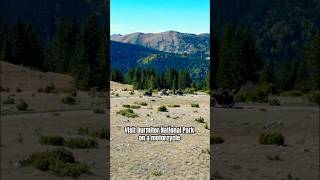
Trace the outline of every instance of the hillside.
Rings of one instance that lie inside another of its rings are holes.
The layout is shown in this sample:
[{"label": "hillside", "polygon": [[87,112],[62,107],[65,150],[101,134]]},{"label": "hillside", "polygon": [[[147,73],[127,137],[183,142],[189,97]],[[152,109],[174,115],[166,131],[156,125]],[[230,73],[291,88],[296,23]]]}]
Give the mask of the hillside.
[{"label": "hillside", "polygon": [[48,72],[41,72],[37,71],[24,67],[16,65],[1,61],[0,63],[1,69],[1,87],[5,89],[8,88],[13,92],[18,88],[24,91],[31,91],[36,92],[40,88],[44,88],[52,83],[58,89],[66,90],[70,90],[73,86],[73,77],[56,73]]},{"label": "hillside", "polygon": [[4,24],[11,25],[19,20],[34,26],[35,30],[40,33],[44,40],[52,37],[58,23],[62,22],[71,17],[76,17],[79,21],[78,23],[82,24],[86,18],[90,15],[94,15],[99,17],[98,20],[101,25],[105,22],[106,12],[105,0],[52,0],[48,1],[38,0],[6,0],[0,2],[0,22],[4,20]]},{"label": "hillside", "polygon": [[139,32],[126,35],[115,35],[111,36],[111,40],[119,42],[127,43],[131,44],[138,45],[152,49],[171,53],[186,54],[194,56],[207,57],[209,56],[210,52],[209,53],[210,47],[210,34],[200,34],[198,35],[186,33],[182,33],[175,31],[165,31],[167,32],[155,33],[139,33]]},{"label": "hillside", "polygon": [[119,69],[122,73],[126,73],[128,69],[135,67],[151,68],[156,70],[161,73],[165,72],[169,69],[184,69],[188,70],[190,74],[193,79],[203,79],[208,71],[209,69],[209,61],[203,58],[187,57],[180,55],[172,53],[167,53],[147,48],[141,46],[123,43],[111,41],[110,46],[110,61],[111,67],[115,69]]},{"label": "hillside", "polygon": [[303,56],[304,49],[307,44],[319,29],[320,25],[320,1],[314,0],[258,0],[260,1],[252,0],[241,1],[235,0],[227,0],[223,1],[215,0],[210,4],[217,11],[213,11],[212,17],[212,26],[220,36],[223,31],[223,27],[227,24],[237,25],[248,29],[256,40],[256,42],[259,52],[264,60],[278,61],[295,59]]}]

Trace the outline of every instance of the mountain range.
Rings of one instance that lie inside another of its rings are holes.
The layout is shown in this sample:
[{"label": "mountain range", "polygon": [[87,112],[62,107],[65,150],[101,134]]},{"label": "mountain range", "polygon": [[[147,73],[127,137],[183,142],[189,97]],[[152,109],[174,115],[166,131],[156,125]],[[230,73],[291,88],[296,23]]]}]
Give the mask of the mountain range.
[{"label": "mountain range", "polygon": [[111,40],[124,43],[127,43],[135,45],[139,45],[144,47],[156,50],[170,53],[174,53],[188,56],[199,57],[205,58],[210,56],[210,34],[206,33],[200,34],[199,35],[188,33],[183,33],[175,31],[165,31],[167,32],[153,33],[144,33],[138,32],[125,35],[121,35],[117,34],[111,36]]}]

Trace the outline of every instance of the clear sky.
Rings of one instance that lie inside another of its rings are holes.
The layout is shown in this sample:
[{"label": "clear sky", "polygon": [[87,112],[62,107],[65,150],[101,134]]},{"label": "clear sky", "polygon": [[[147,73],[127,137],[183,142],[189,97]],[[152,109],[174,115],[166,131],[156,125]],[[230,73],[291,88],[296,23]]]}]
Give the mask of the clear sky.
[{"label": "clear sky", "polygon": [[203,33],[209,33],[210,29],[210,0],[110,0],[111,26],[111,34],[127,34],[135,32],[153,33],[173,30],[181,32],[198,34]]}]

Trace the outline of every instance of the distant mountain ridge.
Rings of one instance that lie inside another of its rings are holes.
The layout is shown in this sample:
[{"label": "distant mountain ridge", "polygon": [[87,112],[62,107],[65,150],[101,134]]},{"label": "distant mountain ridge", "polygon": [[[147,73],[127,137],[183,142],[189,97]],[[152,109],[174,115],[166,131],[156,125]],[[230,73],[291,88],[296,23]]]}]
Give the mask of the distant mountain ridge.
[{"label": "distant mountain ridge", "polygon": [[111,40],[119,42],[137,45],[156,50],[171,53],[182,54],[184,55],[202,57],[210,57],[210,34],[206,33],[200,34],[199,35],[188,33],[183,33],[175,31],[165,31],[167,32],[153,33],[144,33],[138,32],[125,35],[121,35],[117,34],[111,36]]}]

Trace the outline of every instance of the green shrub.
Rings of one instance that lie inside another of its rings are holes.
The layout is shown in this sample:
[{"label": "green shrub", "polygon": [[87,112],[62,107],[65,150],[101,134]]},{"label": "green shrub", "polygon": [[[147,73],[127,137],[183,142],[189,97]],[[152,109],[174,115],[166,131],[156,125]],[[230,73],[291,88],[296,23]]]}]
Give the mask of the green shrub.
[{"label": "green shrub", "polygon": [[158,111],[161,112],[167,112],[167,110],[166,106],[160,106],[159,108],[158,106]]},{"label": "green shrub", "polygon": [[223,138],[218,136],[211,135],[210,138],[210,144],[221,144],[225,142]]},{"label": "green shrub", "polygon": [[194,94],[196,90],[195,88],[186,88],[184,91],[185,94]]},{"label": "green shrub", "polygon": [[77,101],[75,97],[71,96],[67,96],[63,98],[62,99],[62,103],[69,105],[76,105],[77,103]]},{"label": "green shrub", "polygon": [[88,135],[89,133],[89,128],[87,127],[81,127],[77,130],[77,134],[80,135]]},{"label": "green shrub", "polygon": [[119,114],[123,116],[125,116],[129,118],[134,118],[138,116],[132,109],[124,109],[117,112],[117,114]]},{"label": "green shrub", "polygon": [[77,131],[77,134],[80,135],[88,135],[96,138],[103,139],[110,139],[110,131],[108,129],[102,128],[97,130],[91,131],[90,132],[88,127],[82,128],[84,127],[80,127]]},{"label": "green shrub", "polygon": [[155,171],[157,170],[151,172],[151,176],[161,176],[162,174],[162,172],[160,171]]},{"label": "green shrub", "polygon": [[128,104],[123,104],[122,107],[126,108],[130,108],[130,105]]},{"label": "green shrub", "polygon": [[110,139],[110,131],[108,129],[102,128],[101,129],[94,131],[89,134],[90,136],[95,137],[101,139]]},{"label": "green shrub", "polygon": [[205,123],[204,118],[200,117],[198,118],[196,118],[195,121],[199,123],[204,123],[204,121]]},{"label": "green shrub", "polygon": [[269,99],[268,102],[269,100],[269,105],[274,106],[280,106],[280,102],[279,99]]},{"label": "green shrub", "polygon": [[66,163],[62,161],[57,161],[51,165],[50,166],[50,170],[58,176],[70,176],[76,178],[80,176],[81,174],[85,173],[89,173],[89,168],[86,164],[72,163]]},{"label": "green shrub", "polygon": [[105,114],[105,112],[106,114],[105,109],[101,108],[95,108],[93,111],[94,113],[99,114]]},{"label": "green shrub", "polygon": [[172,105],[168,105],[168,107],[173,108],[180,107],[180,105],[176,104],[170,104]]},{"label": "green shrub", "polygon": [[7,99],[2,102],[4,104],[9,104],[7,105],[11,104],[14,104],[15,103],[15,99],[11,98],[13,97],[8,96]]},{"label": "green shrub", "polygon": [[268,155],[265,157],[269,160],[274,161],[282,161],[282,159],[277,155]]},{"label": "green shrub", "polygon": [[280,92],[280,96],[291,97],[298,97],[302,95],[302,93],[300,91],[296,90],[292,90],[290,91],[285,91],[281,93]]},{"label": "green shrub", "polygon": [[268,83],[264,82],[256,85],[248,90],[239,92],[236,97],[236,101],[241,102],[254,102],[267,103],[268,101],[268,97],[272,92],[272,88]]},{"label": "green shrub", "polygon": [[39,139],[39,143],[42,145],[49,145],[60,146],[64,145],[65,141],[65,139],[63,137],[59,136],[41,136]]},{"label": "green shrub", "polygon": [[285,140],[284,136],[281,136],[283,135],[279,133],[263,132],[265,133],[260,133],[259,138],[259,139],[260,144],[271,145],[269,144],[284,145]]},{"label": "green shrub", "polygon": [[98,142],[96,140],[92,139],[86,139],[78,137],[76,138],[69,138],[65,140],[64,145],[65,146],[73,149],[76,148],[97,148],[98,146]]},{"label": "green shrub", "polygon": [[193,103],[192,102],[191,107],[199,108],[199,104],[195,103]]},{"label": "green shrub", "polygon": [[307,92],[306,96],[308,100],[309,101],[313,103],[315,103],[319,105],[320,105],[320,91],[312,91],[308,93]]},{"label": "green shrub", "polygon": [[137,109],[141,108],[141,106],[137,105],[131,105],[130,108]]},{"label": "green shrub", "polygon": [[33,153],[30,157],[25,160],[21,161],[22,166],[32,166],[38,169],[43,171],[47,171],[49,170],[58,176],[70,176],[75,178],[80,176],[83,173],[89,173],[89,167],[86,165],[75,162],[74,156],[73,156],[72,152],[67,150],[63,148],[55,148],[54,150],[37,153]]},{"label": "green shrub", "polygon": [[141,106],[145,106],[149,105],[145,102],[135,102],[135,104],[137,104]]},{"label": "green shrub", "polygon": [[30,106],[22,99],[20,99],[20,103],[18,104],[17,104],[16,108],[21,111],[28,110],[26,109]]}]

